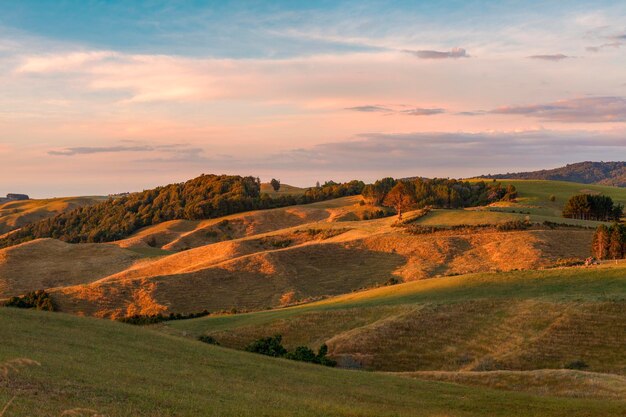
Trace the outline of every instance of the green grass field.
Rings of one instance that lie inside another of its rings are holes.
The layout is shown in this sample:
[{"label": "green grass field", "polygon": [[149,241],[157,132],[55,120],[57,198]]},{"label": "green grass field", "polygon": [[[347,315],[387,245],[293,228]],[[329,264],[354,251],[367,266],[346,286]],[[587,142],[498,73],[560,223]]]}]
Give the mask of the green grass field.
[{"label": "green grass field", "polygon": [[[4,417],[21,416],[149,416],[154,417],[177,416],[445,416],[453,417],[474,416],[569,416],[623,416],[625,401],[557,398],[413,379],[389,375],[333,369],[225,349],[162,334],[143,328],[101,320],[66,315],[4,308],[0,310],[0,407]],[[39,364],[25,364],[24,357]],[[21,365],[14,358],[22,358]]]},{"label": "green grass field", "polygon": [[583,360],[592,371],[626,374],[626,272],[624,263],[591,269],[577,268],[466,275],[418,281],[345,295],[315,303],[277,310],[245,314],[213,316],[192,320],[169,322],[161,330],[174,334],[192,336],[210,334],[225,346],[241,349],[256,338],[282,333],[286,347],[305,345],[315,348],[323,343],[329,344],[331,354],[344,366],[389,371],[444,370],[448,371],[504,369],[527,370],[550,368],[560,369],[577,360]]},{"label": "green grass field", "polygon": [[[516,203],[509,208],[512,210],[528,212],[534,215],[553,217],[560,217],[565,202],[573,195],[583,193],[596,193],[610,196],[617,203],[626,204],[626,188],[603,186],[591,184],[583,184],[560,181],[532,180],[497,180],[504,185],[513,184],[517,189],[519,197]],[[550,200],[551,195],[555,197],[555,201]]]}]

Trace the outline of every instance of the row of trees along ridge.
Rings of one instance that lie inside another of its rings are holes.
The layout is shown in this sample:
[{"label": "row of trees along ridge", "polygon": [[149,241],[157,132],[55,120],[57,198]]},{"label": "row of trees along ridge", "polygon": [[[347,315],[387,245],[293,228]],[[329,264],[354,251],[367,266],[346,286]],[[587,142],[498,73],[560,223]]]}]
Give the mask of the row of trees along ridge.
[{"label": "row of trees along ridge", "polygon": [[361,180],[340,184],[330,181],[320,186],[308,189],[301,195],[283,195],[272,197],[265,193],[260,193],[260,180],[250,176],[246,177],[222,175],[203,175],[186,182],[169,185],[131,194],[118,198],[113,198],[98,204],[62,213],[54,217],[30,224],[0,239],[0,247],[6,247],[37,238],[55,238],[71,243],[96,242],[108,242],[125,238],[141,228],[166,221],[183,219],[194,220],[214,218],[245,211],[281,207],[291,205],[309,203],[340,197],[360,194],[365,185]]},{"label": "row of trees along ridge", "polygon": [[502,200],[514,200],[517,196],[517,191],[513,185],[503,187],[500,183],[483,181],[477,182],[461,181],[453,179],[426,179],[420,178],[408,180],[396,180],[392,178],[384,178],[364,187],[362,194],[366,202],[376,205],[383,205],[394,208],[400,217],[403,211],[415,208],[422,208],[427,206],[443,208],[458,208],[478,206]]}]

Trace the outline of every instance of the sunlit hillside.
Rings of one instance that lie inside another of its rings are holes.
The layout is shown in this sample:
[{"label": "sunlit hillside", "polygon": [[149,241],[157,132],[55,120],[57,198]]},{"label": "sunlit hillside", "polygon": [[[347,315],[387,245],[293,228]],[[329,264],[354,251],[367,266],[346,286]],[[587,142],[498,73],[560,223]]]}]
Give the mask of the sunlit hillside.
[{"label": "sunlit hillside", "polygon": [[62,212],[72,210],[76,208],[93,204],[106,199],[106,197],[68,197],[63,198],[24,200],[7,202],[0,205],[0,235],[23,226],[55,215]]}]

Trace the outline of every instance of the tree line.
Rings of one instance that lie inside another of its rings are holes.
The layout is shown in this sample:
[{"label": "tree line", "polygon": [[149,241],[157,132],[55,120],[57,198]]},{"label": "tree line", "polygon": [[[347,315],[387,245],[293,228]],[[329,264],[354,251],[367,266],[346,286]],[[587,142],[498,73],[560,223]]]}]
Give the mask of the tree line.
[{"label": "tree line", "polygon": [[37,238],[53,238],[72,243],[95,243],[115,241],[129,236],[140,228],[171,220],[196,220],[214,218],[245,211],[280,207],[360,194],[365,184],[361,181],[353,181],[341,184],[330,181],[321,186],[308,189],[301,195],[284,195],[272,198],[268,194],[260,192],[260,179],[249,176],[203,175],[187,182],[173,184],[127,195],[90,206],[78,208],[28,225],[0,239],[0,247],[6,247]]},{"label": "tree line", "polygon": [[614,203],[611,197],[603,195],[578,194],[571,197],[566,203],[562,212],[563,217],[585,220],[608,221],[619,221],[623,214],[623,205]]},{"label": "tree line", "polygon": [[453,179],[425,179],[421,178],[406,180],[398,180],[391,178],[384,178],[370,185],[365,186],[362,193],[363,197],[368,203],[393,207],[399,215],[408,209],[423,208],[428,206],[443,208],[460,208],[484,205],[501,200],[514,200],[517,196],[517,192],[513,184],[503,187],[501,183],[483,181],[477,182],[462,181]]}]

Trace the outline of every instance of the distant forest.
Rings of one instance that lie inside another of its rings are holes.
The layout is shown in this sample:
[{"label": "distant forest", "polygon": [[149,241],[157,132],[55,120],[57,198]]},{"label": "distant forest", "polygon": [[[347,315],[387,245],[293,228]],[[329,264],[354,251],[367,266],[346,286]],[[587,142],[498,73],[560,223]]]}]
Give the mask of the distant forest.
[{"label": "distant forest", "polygon": [[260,179],[252,177],[217,175],[203,175],[187,182],[168,185],[111,199],[98,204],[73,210],[26,226],[12,233],[0,240],[0,247],[7,247],[38,238],[54,238],[71,243],[108,242],[125,238],[141,228],[166,221],[182,219],[193,220],[214,218],[245,211],[272,208],[319,201],[346,196],[361,194],[365,184],[359,180],[341,184],[330,181],[318,187],[307,189],[302,196],[282,195],[275,198],[260,192]]},{"label": "distant forest", "polygon": [[525,179],[554,180],[574,182],[589,184],[593,183],[612,186],[626,187],[626,162],[595,162],[588,161],[566,165],[563,167],[552,169],[528,172],[512,173],[492,175],[486,175],[481,178],[498,179]]}]

